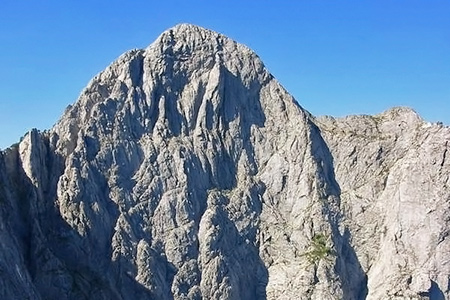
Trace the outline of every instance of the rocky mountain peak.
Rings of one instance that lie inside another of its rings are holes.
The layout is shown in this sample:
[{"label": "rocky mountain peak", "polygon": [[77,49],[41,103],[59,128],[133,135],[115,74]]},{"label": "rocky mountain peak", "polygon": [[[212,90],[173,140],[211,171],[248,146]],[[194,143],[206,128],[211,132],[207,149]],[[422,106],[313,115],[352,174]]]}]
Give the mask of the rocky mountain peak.
[{"label": "rocky mountain peak", "polygon": [[[179,24],[163,32],[146,50],[152,52],[157,48],[161,53],[175,56],[180,55],[179,57],[185,58],[197,51],[203,52],[208,52],[214,56],[217,55],[222,55],[226,52],[235,52],[235,54],[242,56],[252,56],[253,60],[257,58],[257,55],[250,49],[244,45],[236,42],[233,40],[217,32],[194,25],[190,24]],[[258,63],[262,63],[261,62],[258,58]]]},{"label": "rocky mountain peak", "polygon": [[[217,33],[194,25],[180,24],[164,32],[146,50],[132,50],[122,55],[105,70],[96,76],[82,93],[76,104],[68,109],[53,130],[60,136],[73,141],[81,128],[108,131],[104,126],[115,123],[126,136],[152,132],[160,127],[158,123],[168,123],[174,134],[185,134],[200,126],[213,126],[209,120],[215,119],[211,114],[220,110],[223,118],[230,119],[244,112],[250,119],[253,109],[261,105],[253,102],[261,100],[255,95],[273,79],[256,54],[245,46]],[[236,97],[223,97],[224,88],[228,85]],[[274,81],[280,91],[285,90]],[[224,106],[223,101],[231,102]]]},{"label": "rocky mountain peak", "polygon": [[[194,50],[199,47],[204,48],[212,46],[219,50],[223,48],[224,44],[230,43],[239,44],[229,38],[217,32],[199,26],[183,23],[168,29],[161,34],[152,45],[150,45],[147,49],[155,47],[166,47],[177,45],[176,49],[180,49],[186,52],[189,50]],[[247,52],[253,52],[244,46],[239,45],[240,48],[246,49]]]},{"label": "rocky mountain peak", "polygon": [[450,165],[448,157],[450,129],[440,126],[426,126],[417,114],[407,108],[395,108],[378,115],[315,118],[301,108],[267,70],[257,55],[246,47],[218,33],[188,24],[181,24],[164,32],[148,48],[129,51],[92,79],[75,104],[68,108],[58,123],[47,132],[30,131],[19,145],[0,154],[0,299],[351,299],[445,299],[449,297],[450,251],[449,233]]}]

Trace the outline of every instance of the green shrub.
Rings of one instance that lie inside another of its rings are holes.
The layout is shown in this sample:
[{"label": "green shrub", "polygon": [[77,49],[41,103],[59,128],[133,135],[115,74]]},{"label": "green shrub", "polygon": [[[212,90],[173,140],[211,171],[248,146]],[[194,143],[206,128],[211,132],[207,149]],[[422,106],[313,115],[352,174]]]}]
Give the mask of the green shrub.
[{"label": "green shrub", "polygon": [[332,251],[330,247],[327,246],[327,239],[325,235],[321,233],[314,235],[312,239],[311,238],[311,243],[309,247],[309,250],[304,254],[306,257],[309,263],[313,264],[317,264],[319,261],[332,255]]}]

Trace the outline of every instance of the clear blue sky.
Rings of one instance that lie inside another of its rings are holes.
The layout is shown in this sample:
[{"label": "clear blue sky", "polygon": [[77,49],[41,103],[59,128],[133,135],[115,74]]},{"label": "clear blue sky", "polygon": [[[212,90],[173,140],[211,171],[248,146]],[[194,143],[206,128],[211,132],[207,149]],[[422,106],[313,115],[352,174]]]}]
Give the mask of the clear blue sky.
[{"label": "clear blue sky", "polygon": [[384,0],[368,1],[352,0],[332,1],[310,0],[246,1],[174,1],[59,0],[33,1],[2,0],[0,6],[0,148],[4,148],[19,140],[30,128],[49,129],[58,119],[67,105],[75,102],[82,89],[94,75],[102,70],[127,49],[147,47],[164,30],[178,23],[192,23],[218,31],[248,46],[257,52],[271,72],[294,96],[302,106],[317,115],[375,114],[394,106],[411,106],[430,122],[441,121],[450,125],[450,0]]}]

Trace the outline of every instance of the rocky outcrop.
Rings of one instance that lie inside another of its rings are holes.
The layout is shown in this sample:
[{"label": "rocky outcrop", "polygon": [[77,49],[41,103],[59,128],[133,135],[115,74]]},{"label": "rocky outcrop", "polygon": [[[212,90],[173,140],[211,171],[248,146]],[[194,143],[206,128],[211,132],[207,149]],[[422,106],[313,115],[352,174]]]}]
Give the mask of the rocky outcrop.
[{"label": "rocky outcrop", "polygon": [[2,152],[0,162],[0,292],[3,299],[438,299],[449,298],[448,213],[450,195],[448,187],[449,167],[447,151],[450,129],[436,125],[428,125],[408,109],[394,109],[377,116],[348,117],[343,119],[315,118],[302,108],[271,75],[253,51],[219,34],[193,25],[182,24],[166,31],[148,49],[128,51],[91,81],[75,104],[69,107],[56,125],[47,132],[30,131],[17,146]]},{"label": "rocky outcrop", "polygon": [[403,108],[394,108],[382,114],[374,116],[354,116],[341,119],[320,118],[317,122],[333,154],[336,176],[341,188],[342,211],[346,218],[345,223],[352,235],[352,243],[364,271],[368,277],[368,299],[422,299],[448,299],[450,265],[447,256],[450,245],[447,240],[449,220],[449,162],[447,154],[450,137],[449,128],[436,124],[425,123],[413,110]]}]

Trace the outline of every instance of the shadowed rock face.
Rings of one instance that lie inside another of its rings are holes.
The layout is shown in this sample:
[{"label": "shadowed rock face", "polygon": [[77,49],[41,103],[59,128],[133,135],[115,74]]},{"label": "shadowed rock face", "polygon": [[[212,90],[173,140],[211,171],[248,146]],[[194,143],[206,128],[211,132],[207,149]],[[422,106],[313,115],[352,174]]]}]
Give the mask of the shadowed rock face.
[{"label": "shadowed rock face", "polygon": [[449,161],[447,152],[450,129],[436,125],[427,125],[412,110],[397,108],[376,116],[354,116],[341,119],[326,117],[316,119],[300,107],[267,70],[253,51],[219,34],[193,25],[181,24],[165,32],[147,49],[129,51],[91,81],[75,104],[68,108],[58,123],[50,130],[42,133],[32,129],[18,145],[0,153],[0,299],[356,299],[448,299],[450,267]]}]

